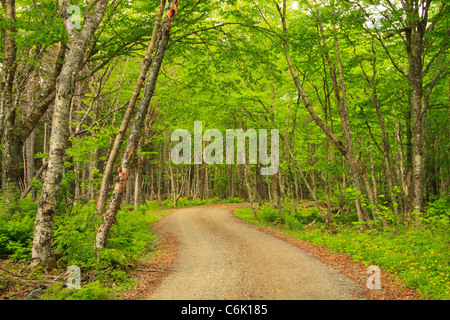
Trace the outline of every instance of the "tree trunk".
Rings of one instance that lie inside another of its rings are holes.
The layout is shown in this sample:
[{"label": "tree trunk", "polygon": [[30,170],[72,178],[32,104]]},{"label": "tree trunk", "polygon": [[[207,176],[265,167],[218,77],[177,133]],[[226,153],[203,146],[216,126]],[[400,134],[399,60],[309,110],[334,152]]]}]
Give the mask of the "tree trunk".
[{"label": "tree trunk", "polygon": [[[89,177],[90,183],[90,200],[93,200],[97,198],[97,192],[94,181],[97,177],[98,168],[99,164],[99,159],[101,154],[101,150],[102,149],[98,148],[93,151],[93,159],[91,164],[90,165]],[[94,135],[94,131],[92,134]]]},{"label": "tree trunk", "polygon": [[157,170],[157,197],[158,203],[161,203],[161,190],[162,168],[161,169],[162,161],[162,152],[161,155],[160,159],[159,168]]},{"label": "tree trunk", "polygon": [[17,31],[14,25],[16,21],[15,4],[15,0],[2,0],[2,4],[5,14],[4,26],[1,30],[3,45],[2,69],[0,121],[4,129],[0,131],[2,138],[2,189],[6,206],[17,198],[19,194],[20,169],[21,155],[23,142],[18,139],[14,131],[14,127],[16,118],[16,113],[14,109],[13,92],[13,87],[17,65],[16,56],[17,50],[15,38]]},{"label": "tree trunk", "polygon": [[160,36],[154,58],[152,62],[147,82],[145,87],[144,94],[142,98],[134,121],[133,126],[128,138],[127,147],[122,157],[121,164],[119,168],[119,172],[115,180],[115,185],[109,206],[103,218],[103,223],[99,226],[94,245],[94,249],[98,250],[106,247],[109,231],[113,223],[116,222],[116,216],[120,206],[124,190],[131,167],[131,159],[137,149],[137,145],[140,134],[144,125],[145,119],[151,99],[155,90],[157,80],[164,56],[165,52],[167,48],[170,35],[171,24],[173,20],[174,13],[173,10],[179,1],[175,0],[170,2],[170,7],[168,16],[164,20],[161,30]]},{"label": "tree trunk", "polygon": [[[412,173],[412,210],[419,212],[423,212],[423,205],[424,160],[424,128],[425,110],[422,109],[422,82],[413,80],[412,89],[412,112],[413,116],[412,129],[413,134],[412,143],[412,166],[413,164]],[[414,70],[420,67],[410,68],[413,69],[411,76],[413,79],[417,78],[421,78],[421,74],[420,70]],[[421,65],[421,61],[416,61],[413,63]]]},{"label": "tree trunk", "polygon": [[143,163],[144,159],[143,155],[139,154],[142,152],[142,147],[145,135],[145,134],[139,139],[138,150],[138,154],[137,167],[135,171],[135,175],[134,196],[134,209],[137,210],[142,203],[142,191],[143,177],[142,179],[143,173]]},{"label": "tree trunk", "polygon": [[[326,47],[326,43],[322,27],[320,28],[322,40],[324,45],[325,53],[329,66],[335,93],[338,103],[338,109],[343,129],[343,133],[347,146],[346,148],[341,141],[332,133],[330,129],[317,114],[309,101],[297,76],[289,55],[286,42],[282,43],[285,50],[285,56],[290,72],[299,94],[303,101],[306,108],[315,122],[330,139],[334,143],[337,148],[348,161],[353,184],[361,196],[362,192],[358,176],[357,168],[358,164],[353,154],[352,142],[348,116],[346,105],[345,86],[343,86],[343,80],[340,76],[342,90],[343,90],[342,101],[339,92],[338,83],[334,69]],[[361,198],[356,199],[356,207],[359,221],[368,221],[368,216],[363,210],[361,203]],[[282,21],[284,33],[286,36],[286,0],[283,1],[283,10],[280,14]],[[339,59],[338,52],[336,58]],[[319,24],[321,27],[321,23],[319,20]]]},{"label": "tree trunk", "polygon": [[320,213],[323,220],[327,226],[331,223],[331,216],[324,213],[321,207],[315,192],[308,182],[305,176],[301,170],[290,147],[288,147],[288,151],[291,158],[296,168],[303,180],[314,201],[316,206]]},{"label": "tree trunk", "polygon": [[134,186],[134,170],[131,170],[130,168],[129,174],[127,180],[126,188],[125,193],[125,202],[128,206],[129,205],[132,203]]},{"label": "tree trunk", "polygon": [[254,201],[254,194],[251,187],[249,180],[250,172],[250,164],[242,164],[244,173],[244,182],[247,193],[248,199],[250,203],[253,215],[254,216],[256,216],[256,213]]},{"label": "tree trunk", "polygon": [[5,203],[5,205],[16,201],[20,193],[21,168],[20,167],[22,160],[23,142],[16,133],[15,122],[15,112],[7,119],[4,131],[2,149],[2,187]]},{"label": "tree trunk", "polygon": [[[65,46],[61,46],[56,59],[54,69],[49,81],[46,85],[46,89],[39,95],[39,99],[34,100],[26,115],[26,119],[18,121],[16,116],[18,103],[17,99],[22,91],[21,84],[17,84],[13,91],[13,86],[17,69],[15,36],[16,30],[13,25],[10,29],[2,28],[3,48],[1,95],[0,122],[0,134],[3,146],[2,153],[2,187],[6,202],[17,200],[17,191],[19,191],[22,171],[20,165],[22,159],[23,145],[27,138],[34,132],[34,128],[45,112],[50,104],[54,101],[56,80],[62,68],[61,60],[64,61],[65,50]],[[15,1],[6,0],[2,2],[5,12],[5,18],[11,22],[15,22]],[[33,68],[26,72],[34,73]],[[29,143],[25,150],[29,150]],[[32,176],[31,168],[29,176]],[[32,87],[32,80],[29,85]],[[13,97],[13,92],[17,96]]]},{"label": "tree trunk", "polygon": [[[173,202],[173,207],[176,208],[176,206],[178,199],[178,191],[177,186],[175,182],[173,170],[172,161],[170,160],[170,156],[172,148],[169,147],[168,151],[168,155],[169,161],[168,159],[168,164],[170,179],[171,191],[171,195]],[[178,176],[177,174],[177,178],[178,180]]]},{"label": "tree trunk", "polygon": [[96,206],[96,213],[100,215],[104,213],[105,209],[108,192],[113,169],[123,141],[130,120],[139,95],[152,61],[151,57],[156,44],[156,40],[166,0],[161,0],[159,9],[152,32],[152,36],[143,61],[143,66],[138,77],[134,90],[130,99],[121,124],[118,131],[103,171],[102,181]]},{"label": "tree trunk", "polygon": [[[32,183],[35,173],[34,152],[35,154],[35,130],[33,129],[29,136],[25,141],[24,148],[24,157],[25,161],[24,168],[25,169],[24,173],[24,185],[27,189]],[[38,78],[34,72],[28,84],[27,91],[27,108],[26,115],[29,116],[33,110],[36,100],[35,95],[35,91],[37,88],[35,83]],[[33,192],[33,199],[35,195]]]},{"label": "tree trunk", "polygon": [[[385,122],[381,112],[381,105],[378,97],[376,85],[376,81],[377,71],[376,64],[377,60],[376,53],[372,42],[372,47],[373,59],[371,64],[372,66],[372,77],[371,79],[364,73],[366,80],[372,88],[372,98],[366,91],[366,94],[371,102],[375,108],[379,125],[381,130],[381,134],[383,145],[382,151],[386,167],[388,182],[389,193],[392,203],[392,209],[397,216],[398,210],[398,203],[397,198],[394,192],[394,172],[391,159],[391,152],[389,144],[388,137],[385,126]],[[357,57],[362,71],[364,71],[364,69],[360,59],[355,53]],[[375,202],[377,197],[377,191],[375,187],[374,192]],[[372,154],[371,156],[371,162],[372,160]]]},{"label": "tree trunk", "polygon": [[203,200],[205,199],[206,185],[206,164],[203,160],[200,166],[201,166],[199,181],[200,189],[200,199]]},{"label": "tree trunk", "polygon": [[398,158],[399,162],[397,172],[398,170],[398,181],[401,183],[402,189],[401,189],[403,197],[403,218],[405,222],[409,219],[410,207],[410,175],[411,171],[408,173],[405,172],[404,164],[404,160],[403,153],[401,147],[402,142],[400,138],[400,131],[399,124],[396,124],[395,129],[395,144],[397,151]]},{"label": "tree trunk", "polygon": [[191,182],[191,165],[190,165],[185,169],[187,170],[186,175],[185,189],[184,194],[187,200],[188,199],[189,199],[190,194]]},{"label": "tree trunk", "polygon": [[407,23],[412,27],[406,31],[406,41],[408,57],[408,72],[411,82],[411,90],[412,134],[412,210],[418,212],[423,212],[424,166],[424,123],[426,111],[426,107],[422,100],[423,94],[423,58],[424,46],[423,42],[424,36],[424,29],[426,26],[426,20],[422,21],[419,18],[419,8],[406,7],[407,15],[409,19]]},{"label": "tree trunk", "polygon": [[[353,146],[351,130],[348,112],[346,86],[343,78],[343,74],[339,51],[336,35],[334,39],[335,47],[335,54],[338,68],[339,78],[339,82],[343,96],[340,97],[338,82],[334,71],[332,65],[331,59],[329,58],[322,26],[320,21],[320,27],[326,55],[330,68],[330,72],[336,97],[338,104],[338,109],[342,123],[343,135],[346,142],[347,152],[347,158],[349,165],[350,172],[354,186],[362,197],[363,195],[362,189],[359,182],[358,173],[361,177],[366,187],[366,190],[369,201],[373,208],[372,208],[375,220],[377,218],[376,211],[375,199],[373,195],[373,191],[368,180],[365,169],[360,159],[355,159],[353,151]],[[367,221],[370,219],[362,205],[361,199],[357,198],[356,203],[359,221]],[[333,24],[333,31],[336,31],[336,26]]]}]

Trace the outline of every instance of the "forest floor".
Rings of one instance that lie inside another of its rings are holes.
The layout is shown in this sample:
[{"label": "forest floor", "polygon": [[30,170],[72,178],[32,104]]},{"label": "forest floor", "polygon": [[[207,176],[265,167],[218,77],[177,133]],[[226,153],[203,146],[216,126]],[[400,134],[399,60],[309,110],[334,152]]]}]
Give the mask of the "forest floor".
[{"label": "forest floor", "polygon": [[234,216],[232,211],[248,204],[220,204],[184,208],[176,210],[162,219],[155,227],[160,240],[158,247],[160,253],[158,257],[141,265],[133,274],[138,280],[140,287],[127,292],[122,298],[128,300],[175,299],[212,299],[223,300],[227,299],[308,300],[336,299],[341,300],[411,300],[420,299],[420,295],[414,290],[397,281],[385,270],[381,269],[381,290],[371,290],[367,288],[367,266],[354,262],[352,258],[344,254],[338,254],[320,246],[293,237],[279,231],[246,223]]}]

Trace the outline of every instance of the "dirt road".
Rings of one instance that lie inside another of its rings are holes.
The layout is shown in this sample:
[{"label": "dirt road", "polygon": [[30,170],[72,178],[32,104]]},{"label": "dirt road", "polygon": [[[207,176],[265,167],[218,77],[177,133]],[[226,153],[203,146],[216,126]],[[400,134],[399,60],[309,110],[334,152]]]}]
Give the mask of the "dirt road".
[{"label": "dirt road", "polygon": [[179,256],[171,273],[148,299],[193,300],[210,299],[217,300],[240,299],[265,299],[269,300],[282,299],[320,300],[325,299],[365,299],[361,288],[351,280],[336,270],[320,262],[312,255],[303,251],[296,247],[249,226],[234,216],[231,210],[237,205],[215,205],[179,209],[165,217],[160,223],[161,229],[176,236],[179,242]]}]

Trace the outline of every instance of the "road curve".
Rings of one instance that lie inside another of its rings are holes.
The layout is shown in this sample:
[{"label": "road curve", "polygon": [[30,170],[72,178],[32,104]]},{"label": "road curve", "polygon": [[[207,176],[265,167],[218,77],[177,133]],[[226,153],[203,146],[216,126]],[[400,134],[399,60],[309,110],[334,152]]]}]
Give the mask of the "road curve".
[{"label": "road curve", "polygon": [[235,217],[232,210],[236,204],[192,207],[179,209],[160,220],[160,229],[177,237],[179,244],[179,256],[173,267],[173,271],[147,299],[152,300],[200,300],[207,299],[214,300],[247,299],[256,300],[260,299],[269,300],[335,300],[364,299],[363,290],[353,281],[336,270],[320,262],[311,254],[283,241],[258,230]]}]

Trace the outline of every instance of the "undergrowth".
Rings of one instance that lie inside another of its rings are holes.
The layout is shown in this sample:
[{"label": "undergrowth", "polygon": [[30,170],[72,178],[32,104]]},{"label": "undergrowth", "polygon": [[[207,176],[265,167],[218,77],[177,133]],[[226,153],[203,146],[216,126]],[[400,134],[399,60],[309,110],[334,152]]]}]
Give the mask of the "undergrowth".
[{"label": "undergrowth", "polygon": [[[157,253],[153,250],[157,242],[157,238],[152,229],[153,225],[165,214],[169,213],[173,207],[173,201],[169,199],[159,203],[155,201],[148,201],[137,209],[123,204],[117,215],[117,224],[113,225],[108,240],[107,247],[96,254],[93,249],[96,229],[101,222],[101,218],[95,214],[95,203],[81,204],[76,204],[72,206],[60,205],[54,222],[53,246],[58,260],[56,269],[52,270],[52,275],[59,277],[59,282],[45,288],[39,298],[45,300],[98,300],[119,299],[121,294],[127,290],[137,285],[134,279],[129,276],[130,272],[144,256],[151,259]],[[0,282],[0,293],[8,292],[13,283],[17,290],[18,276],[14,276],[16,270],[22,270],[21,280],[28,278],[38,280],[48,280],[49,275],[40,269],[28,270],[24,267],[30,263],[31,248],[33,236],[35,215],[37,206],[30,198],[22,199],[6,208],[0,203],[0,230],[0,255],[8,257],[12,262],[2,266]],[[72,265],[80,266],[81,274],[81,288],[77,290],[70,290],[63,281],[67,268]],[[177,207],[221,203],[243,202],[237,198],[230,198],[223,200],[215,198],[205,200],[180,198],[177,203]],[[25,282],[19,285],[19,291],[29,285]]]}]

